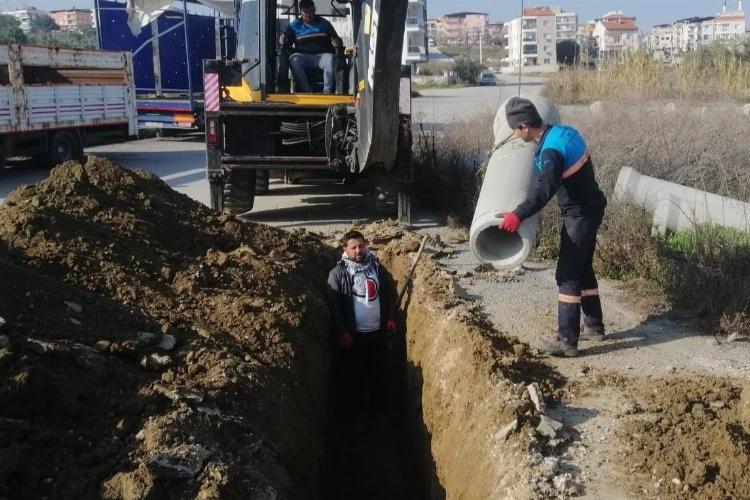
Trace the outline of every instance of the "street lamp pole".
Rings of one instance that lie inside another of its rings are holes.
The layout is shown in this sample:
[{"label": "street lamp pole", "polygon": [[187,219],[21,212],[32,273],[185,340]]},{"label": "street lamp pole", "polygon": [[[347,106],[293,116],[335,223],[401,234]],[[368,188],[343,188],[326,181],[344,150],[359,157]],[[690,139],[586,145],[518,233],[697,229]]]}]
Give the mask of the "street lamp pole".
[{"label": "street lamp pole", "polygon": [[523,62],[523,36],[524,14],[524,0],[521,0],[521,13],[519,31],[519,58],[518,81],[518,93],[520,97],[521,89],[522,70]]}]

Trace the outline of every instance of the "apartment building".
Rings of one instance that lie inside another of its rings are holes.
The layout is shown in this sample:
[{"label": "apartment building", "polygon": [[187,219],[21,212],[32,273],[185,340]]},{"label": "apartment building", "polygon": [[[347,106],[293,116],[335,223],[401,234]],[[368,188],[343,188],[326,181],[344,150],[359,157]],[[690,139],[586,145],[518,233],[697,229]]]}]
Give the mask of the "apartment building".
[{"label": "apartment building", "polygon": [[483,41],[487,41],[489,22],[489,15],[486,13],[468,12],[456,12],[458,13],[447,14],[437,22],[438,34],[437,38],[439,44],[454,45],[469,43],[478,43],[480,36]]},{"label": "apartment building", "polygon": [[37,9],[34,7],[29,7],[25,8],[15,10],[3,12],[3,14],[12,16],[19,20],[21,30],[25,33],[30,33],[32,28],[32,19],[38,16],[46,15],[49,14],[45,11]]},{"label": "apartment building", "polygon": [[639,29],[636,23],[636,18],[627,15],[620,11],[612,11],[597,19],[593,34],[597,42],[600,59],[616,58],[621,56],[626,53],[636,51],[640,43],[640,38]]},{"label": "apartment building", "polygon": [[61,30],[70,31],[82,31],[86,29],[90,29],[94,27],[94,23],[92,11],[89,9],[77,9],[58,10],[49,11],[49,14],[60,28]]},{"label": "apartment building", "polygon": [[674,57],[676,40],[673,26],[668,24],[653,26],[649,35],[647,44],[649,52],[656,58],[670,63]]},{"label": "apartment building", "polygon": [[428,35],[427,29],[426,0],[408,0],[406,24],[405,29],[402,56],[402,64],[415,64],[427,60],[427,43]]},{"label": "apartment building", "polygon": [[699,45],[708,45],[714,43],[719,43],[730,44],[740,42],[746,37],[746,23],[741,0],[738,4],[738,10],[733,12],[727,12],[726,10],[712,19],[705,20],[701,23]]},{"label": "apartment building", "polygon": [[718,43],[732,44],[741,42],[747,37],[745,16],[742,6],[742,1],[738,1],[737,11],[727,11],[725,3],[723,11],[715,16],[707,17],[693,17],[677,20],[670,24],[663,24],[652,27],[648,40],[648,49],[654,57],[665,61],[672,61],[681,54],[694,51],[703,46]]},{"label": "apartment building", "polygon": [[[505,23],[505,36],[508,54],[506,62],[508,68],[515,69],[529,66],[538,71],[553,71],[557,69],[557,57],[556,48],[558,23],[556,12],[549,8],[542,7],[524,9],[523,16],[509,21]],[[574,22],[573,27],[573,36],[575,37],[576,30]]]},{"label": "apartment building", "polygon": [[558,7],[550,9],[555,12],[556,34],[556,41],[567,40],[575,40],[577,37],[578,17],[575,12],[564,12]]}]

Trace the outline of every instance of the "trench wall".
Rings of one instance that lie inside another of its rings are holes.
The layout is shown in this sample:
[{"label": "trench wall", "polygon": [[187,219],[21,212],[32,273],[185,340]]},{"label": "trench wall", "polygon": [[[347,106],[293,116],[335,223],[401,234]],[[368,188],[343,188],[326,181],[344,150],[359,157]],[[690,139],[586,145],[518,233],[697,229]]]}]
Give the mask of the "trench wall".
[{"label": "trench wall", "polygon": [[[528,432],[518,431],[504,438],[500,431],[518,417],[520,430],[529,404],[523,393],[522,360],[514,355],[512,342],[498,334],[471,313],[470,306],[455,297],[450,290],[450,277],[438,268],[432,260],[423,256],[410,289],[402,305],[406,330],[406,351],[410,406],[413,422],[417,422],[422,436],[426,463],[432,470],[427,488],[430,497],[499,499],[534,498],[534,493],[527,481],[529,448]],[[398,281],[402,281],[411,265],[414,253],[404,251],[401,243],[393,242],[378,254]]]}]

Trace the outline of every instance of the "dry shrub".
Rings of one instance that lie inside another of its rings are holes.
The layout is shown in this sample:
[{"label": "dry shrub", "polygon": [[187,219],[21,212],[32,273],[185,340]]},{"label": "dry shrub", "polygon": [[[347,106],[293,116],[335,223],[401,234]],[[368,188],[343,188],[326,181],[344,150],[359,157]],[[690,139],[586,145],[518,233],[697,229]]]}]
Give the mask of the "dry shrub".
[{"label": "dry shrub", "polygon": [[493,127],[494,113],[487,111],[476,113],[472,120],[451,122],[435,132],[422,128],[416,131],[413,152],[414,175],[413,192],[416,198],[426,206],[443,210],[448,214],[456,216],[461,223],[470,224],[483,178],[481,166],[493,144]]},{"label": "dry shrub", "polygon": [[660,242],[662,250],[662,260],[665,264],[662,280],[665,289],[674,303],[694,309],[716,318],[726,315],[731,318],[746,311],[750,305],[750,234],[730,229],[704,225],[696,227],[696,233],[684,233],[670,234]]},{"label": "dry shrub", "polygon": [[[631,166],[643,174],[744,201],[750,203],[750,140],[750,121],[735,104],[711,103],[704,106],[682,104],[670,105],[665,101],[621,101],[604,103],[596,111],[588,106],[567,106],[562,108],[563,121],[579,129],[588,143],[601,185],[609,199],[621,166]],[[675,247],[675,239],[655,239],[650,236],[652,214],[639,207],[623,207],[610,203],[600,235],[596,264],[602,275],[619,278],[646,278],[658,283],[674,303],[702,310],[717,319],[724,313],[731,315],[745,310],[750,294],[750,245],[741,244],[742,238],[727,238],[721,230],[704,230],[696,232],[691,246]]]},{"label": "dry shrub", "polygon": [[607,209],[604,221],[600,230],[595,259],[596,268],[602,276],[617,279],[625,279],[638,278],[655,280],[659,278],[661,273],[660,251],[658,242],[651,237],[651,217],[649,213],[640,207],[614,203],[610,203]]},{"label": "dry shrub", "polygon": [[697,52],[686,55],[676,68],[666,66],[641,51],[601,64],[596,70],[583,66],[575,66],[556,73],[547,84],[544,94],[559,104],[576,104],[615,99],[676,99],[697,100],[701,99],[750,100],[750,64],[747,53],[742,49],[718,45],[705,48]]},{"label": "dry shrub", "polygon": [[646,175],[750,202],[750,132],[750,121],[737,105],[726,103],[713,103],[702,106],[669,103],[665,101],[619,101],[602,103],[597,111],[587,106],[565,106],[560,109],[564,122],[576,127],[587,141],[599,177],[606,193],[611,193],[619,170],[624,166],[629,166]]}]

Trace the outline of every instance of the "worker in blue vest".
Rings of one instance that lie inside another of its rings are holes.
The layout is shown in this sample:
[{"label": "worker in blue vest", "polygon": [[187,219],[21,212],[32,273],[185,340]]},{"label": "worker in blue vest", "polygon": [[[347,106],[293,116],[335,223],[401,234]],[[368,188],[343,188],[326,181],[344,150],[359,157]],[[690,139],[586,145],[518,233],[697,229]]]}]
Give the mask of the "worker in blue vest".
[{"label": "worker in blue vest", "polygon": [[312,89],[305,70],[309,68],[320,68],[323,73],[323,93],[330,94],[335,92],[335,63],[334,56],[336,48],[341,46],[342,42],[335,29],[328,20],[316,15],[314,2],[310,0],[300,0],[298,6],[300,10],[300,17],[291,22],[279,39],[280,44],[293,50],[289,58],[289,64],[295,83],[296,92],[311,93]]},{"label": "worker in blue vest", "polygon": [[[537,213],[556,195],[562,215],[561,241],[556,276],[559,289],[558,306],[558,332],[553,340],[541,339],[533,346],[546,353],[571,357],[578,356],[578,339],[603,340],[605,335],[597,280],[593,268],[593,262],[597,233],[602,221],[607,201],[595,178],[594,169],[587,146],[577,130],[568,126],[545,124],[533,103],[527,99],[514,97],[507,102],[505,110],[507,122],[515,136],[526,142],[536,141],[539,145],[535,158],[535,167],[538,172],[537,180],[526,199],[511,212],[497,214],[503,218],[499,225],[501,229],[511,232],[517,231],[522,221]],[[581,309],[584,315],[583,332],[581,322]]]}]

